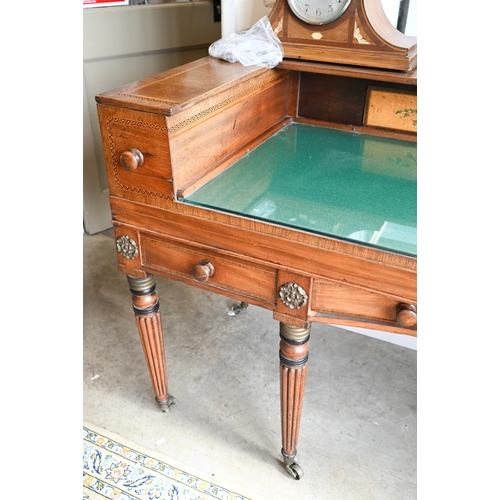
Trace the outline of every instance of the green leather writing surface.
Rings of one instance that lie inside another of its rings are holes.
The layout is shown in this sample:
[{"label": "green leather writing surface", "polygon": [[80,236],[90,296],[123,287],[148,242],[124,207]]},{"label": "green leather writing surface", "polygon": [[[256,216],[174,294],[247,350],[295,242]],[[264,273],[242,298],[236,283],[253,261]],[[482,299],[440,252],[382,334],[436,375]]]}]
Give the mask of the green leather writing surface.
[{"label": "green leather writing surface", "polygon": [[415,142],[376,137],[303,124],[291,123],[187,198],[180,201],[325,235],[357,242],[401,253],[416,255],[417,197],[417,147]]}]

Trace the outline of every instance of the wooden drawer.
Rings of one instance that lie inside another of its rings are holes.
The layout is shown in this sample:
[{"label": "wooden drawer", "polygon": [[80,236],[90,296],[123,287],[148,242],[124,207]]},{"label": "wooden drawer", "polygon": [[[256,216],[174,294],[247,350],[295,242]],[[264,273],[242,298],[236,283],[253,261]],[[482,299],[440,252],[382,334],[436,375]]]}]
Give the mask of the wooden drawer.
[{"label": "wooden drawer", "polygon": [[[108,174],[108,182],[110,194],[130,198],[134,194],[173,200],[173,188],[168,131],[164,118],[156,115],[98,105],[98,109]],[[121,160],[122,154],[129,154],[133,150],[137,150],[142,154],[143,160],[142,164],[124,166],[125,161]]]},{"label": "wooden drawer", "polygon": [[271,304],[275,304],[276,288],[276,272],[273,268],[260,265],[219,253],[215,250],[195,247],[165,239],[157,239],[150,236],[141,235],[141,245],[142,265],[150,269],[162,271],[180,277],[184,280],[192,280],[192,284],[197,282],[194,277],[193,270],[200,262],[207,261],[213,266],[215,273],[203,284],[217,289],[229,291]]},{"label": "wooden drawer", "polygon": [[[311,303],[310,307],[312,312],[319,315],[370,322],[401,327],[416,328],[416,305],[409,302],[403,302],[399,299],[378,292],[341,283],[319,280],[313,280]],[[399,314],[404,305],[406,310],[403,314]],[[415,325],[411,324],[413,319],[415,315]],[[415,307],[415,314],[413,314],[413,307]]]}]

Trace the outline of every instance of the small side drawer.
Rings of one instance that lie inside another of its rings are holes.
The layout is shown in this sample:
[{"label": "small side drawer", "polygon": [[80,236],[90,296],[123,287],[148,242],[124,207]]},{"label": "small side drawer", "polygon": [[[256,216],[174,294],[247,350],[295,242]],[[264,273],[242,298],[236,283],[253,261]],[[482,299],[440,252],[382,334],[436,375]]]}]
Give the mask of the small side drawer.
[{"label": "small side drawer", "polygon": [[331,281],[313,280],[311,310],[316,313],[339,317],[370,321],[378,323],[411,328],[416,328],[416,306],[378,292]]},{"label": "small side drawer", "polygon": [[195,283],[194,268],[201,263],[208,262],[213,266],[214,274],[203,283],[211,287],[227,290],[271,304],[275,304],[276,288],[276,273],[274,269],[222,254],[212,249],[199,248],[173,241],[156,239],[143,235],[141,239],[142,264],[149,268],[167,272],[171,274],[190,279]]},{"label": "small side drawer", "polygon": [[[112,195],[122,195],[127,192],[163,198],[173,199],[173,186],[168,132],[164,118],[150,114],[104,106],[98,106],[98,110],[107,168],[109,189]],[[136,154],[137,161],[133,159]]]}]

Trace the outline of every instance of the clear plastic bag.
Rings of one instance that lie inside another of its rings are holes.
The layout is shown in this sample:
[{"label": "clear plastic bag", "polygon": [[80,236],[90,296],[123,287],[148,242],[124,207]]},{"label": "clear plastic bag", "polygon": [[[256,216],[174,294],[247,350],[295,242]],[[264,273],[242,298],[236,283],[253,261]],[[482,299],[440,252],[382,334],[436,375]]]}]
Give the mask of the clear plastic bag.
[{"label": "clear plastic bag", "polygon": [[213,57],[225,60],[232,63],[239,62],[245,66],[255,65],[270,68],[274,68],[283,60],[284,54],[283,48],[279,39],[272,29],[270,22],[267,16],[263,16],[256,24],[246,31],[233,33],[213,43],[209,48],[209,54]]}]

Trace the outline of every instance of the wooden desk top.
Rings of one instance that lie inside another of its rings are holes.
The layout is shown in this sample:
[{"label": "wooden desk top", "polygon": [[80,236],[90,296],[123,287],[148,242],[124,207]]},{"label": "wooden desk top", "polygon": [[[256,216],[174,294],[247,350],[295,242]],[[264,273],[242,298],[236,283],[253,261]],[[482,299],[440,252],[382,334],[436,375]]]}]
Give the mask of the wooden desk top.
[{"label": "wooden desk top", "polygon": [[[317,74],[285,69],[249,68],[206,57],[195,62],[96,96],[107,168],[111,207],[116,238],[133,243],[134,254],[118,253],[119,267],[130,276],[144,279],[147,273],[161,275],[273,310],[276,319],[300,327],[311,321],[384,329],[397,333],[416,334],[415,320],[401,320],[400,316],[416,306],[416,149],[415,134],[380,129],[362,120],[370,87],[416,92],[415,85],[393,81],[394,71],[379,82],[371,71],[368,79],[355,79],[355,75]],[[289,308],[281,299],[277,291],[285,282],[300,285],[310,298],[306,308]],[[215,275],[200,283],[193,270],[207,260],[215,269]]]}]

